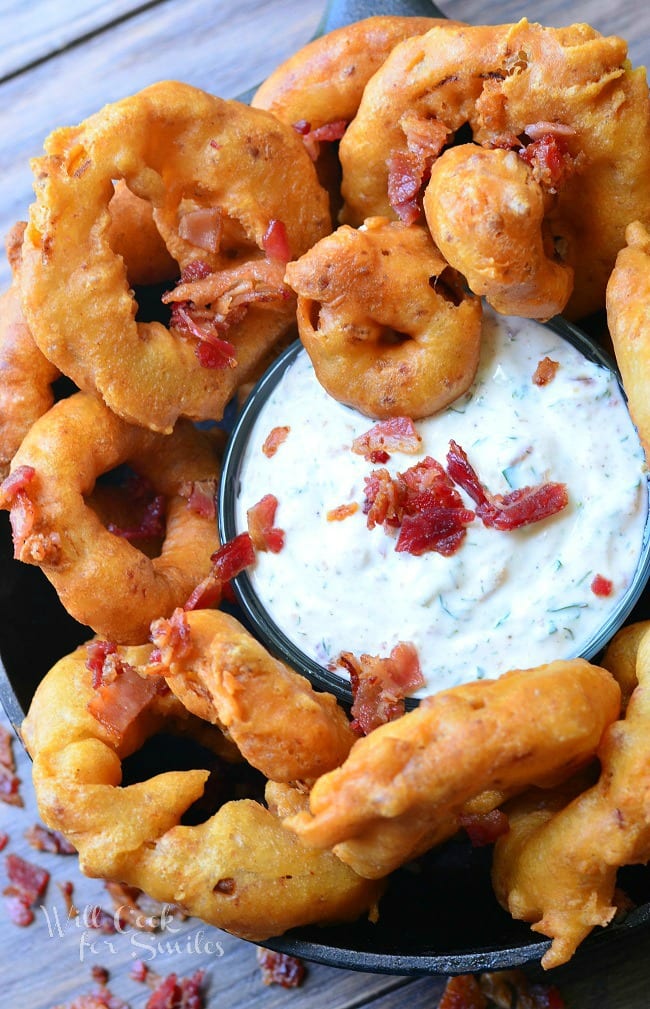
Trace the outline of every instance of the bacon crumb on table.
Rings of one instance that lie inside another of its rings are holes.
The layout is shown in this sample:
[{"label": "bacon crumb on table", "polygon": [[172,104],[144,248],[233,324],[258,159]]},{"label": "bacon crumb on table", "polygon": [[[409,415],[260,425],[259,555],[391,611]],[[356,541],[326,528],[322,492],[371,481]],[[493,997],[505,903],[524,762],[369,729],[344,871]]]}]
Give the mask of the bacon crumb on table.
[{"label": "bacon crumb on table", "polygon": [[8,729],[0,724],[0,800],[9,805],[21,807],[24,805],[20,792],[20,781],[15,772],[15,763],[12,746],[13,738]]},{"label": "bacon crumb on table", "polygon": [[33,907],[46,891],[50,877],[49,872],[43,868],[24,859],[19,855],[11,853],[5,857],[5,865],[9,884],[3,891],[6,901],[6,907],[11,921],[22,928],[30,924],[34,919]]},{"label": "bacon crumb on table", "polygon": [[565,1003],[555,985],[530,983],[523,971],[518,970],[488,972],[478,975],[458,975],[449,979],[437,1009],[565,1009]]},{"label": "bacon crumb on table", "polygon": [[293,988],[301,985],[306,975],[306,969],[303,961],[299,958],[267,949],[263,947],[258,947],[256,955],[261,971],[263,983],[267,985],[277,984],[284,988]]}]

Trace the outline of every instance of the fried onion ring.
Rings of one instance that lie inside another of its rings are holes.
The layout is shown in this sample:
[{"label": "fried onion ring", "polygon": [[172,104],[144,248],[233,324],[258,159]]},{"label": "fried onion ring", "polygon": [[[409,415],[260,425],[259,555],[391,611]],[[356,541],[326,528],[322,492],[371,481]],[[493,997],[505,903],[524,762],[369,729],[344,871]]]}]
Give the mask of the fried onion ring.
[{"label": "fried onion ring", "polygon": [[19,290],[19,272],[25,223],[19,222],[9,230],[6,241],[7,256],[12,272],[12,281],[8,289],[0,295],[0,479],[4,479],[9,470],[9,465],[24,436],[35,420],[49,409],[54,400],[52,385],[59,375],[59,370],[46,359],[34,342],[23,315]]},{"label": "fried onion ring", "polygon": [[607,320],[617,362],[621,374],[631,416],[638,430],[647,458],[650,462],[650,399],[647,392],[650,387],[650,235],[645,226],[637,221],[629,225],[626,231],[627,245],[619,253],[607,287]]},{"label": "fried onion ring", "polygon": [[[157,900],[180,903],[189,913],[243,938],[260,941],[298,925],[353,920],[376,905],[384,886],[361,879],[329,852],[317,852],[304,847],[268,808],[248,799],[228,802],[206,821],[193,827],[180,824],[181,817],[203,793],[208,771],[201,769],[161,773],[146,781],[122,787],[122,761],[158,731],[182,731],[191,735],[212,731],[218,753],[224,744],[219,731],[188,714],[172,694],[154,692],[124,729],[108,729],[88,711],[96,695],[86,663],[87,653],[85,646],[58,662],[39,685],[21,732],[34,762],[33,775],[40,815],[47,825],[62,832],[79,852],[80,868],[86,875],[119,881],[140,888]],[[145,647],[120,649],[119,660],[134,667],[145,664],[152,649]],[[64,714],[53,720],[52,711]]]},{"label": "fried onion ring", "polygon": [[[193,507],[191,491],[201,489],[212,504],[218,475],[218,464],[209,435],[196,429],[189,421],[179,422],[172,435],[166,436],[124,423],[91,395],[80,392],[57,403],[32,426],[12,462],[11,472],[0,490],[0,507],[10,510],[16,558],[39,566],[54,586],[65,608],[75,619],[113,641],[138,644],[146,640],[152,619],[171,612],[186,600],[193,588],[210,571],[210,555],[218,546],[214,509],[201,510]],[[86,501],[98,476],[128,462],[166,501],[166,535],[160,555],[152,560],[123,538],[108,531]]]},{"label": "fried onion ring", "polygon": [[552,968],[569,960],[582,940],[597,926],[606,926],[616,913],[615,890],[617,869],[623,865],[644,864],[650,860],[648,737],[650,730],[650,702],[648,696],[650,669],[650,620],[641,624],[627,626],[613,639],[602,662],[626,683],[630,680],[629,662],[634,657],[637,686],[630,698],[624,718],[607,727],[597,752],[602,768],[598,782],[565,805],[560,801],[546,809],[535,796],[513,801],[509,814],[511,832],[496,842],[493,866],[493,884],[500,903],[516,918],[531,922],[533,930],[554,940],[542,959],[544,968]]},{"label": "fried onion ring", "polygon": [[343,220],[357,225],[370,215],[394,213],[389,196],[389,165],[418,163],[420,171],[413,174],[415,196],[426,171],[462,126],[469,124],[475,142],[485,147],[508,146],[520,148],[543,126],[560,133],[575,168],[549,204],[547,223],[565,262],[575,270],[574,290],[566,312],[576,318],[603,307],[607,279],[624,240],[624,228],[634,218],[650,223],[650,107],[645,69],[632,70],[627,60],[627,44],[617,36],[604,37],[585,24],[549,29],[523,20],[513,25],[465,27],[441,26],[398,44],[367,85],[357,114],[340,143],[345,209]]},{"label": "fried onion ring", "polygon": [[341,767],[319,778],[310,793],[310,811],[289,817],[285,822],[307,844],[330,849],[361,875],[377,879],[454,833],[465,804],[475,799],[481,812],[491,807],[478,799],[484,791],[509,792],[534,784],[546,787],[564,779],[593,756],[605,727],[619,715],[620,689],[610,673],[579,658],[507,673],[495,681],[484,680],[448,689],[423,700],[417,709],[381,726],[357,742]]},{"label": "fried onion ring", "polygon": [[[46,141],[46,155],[34,161],[36,199],[25,235],[21,286],[25,316],[40,350],[82,389],[98,393],[115,413],[129,421],[169,433],[178,416],[218,420],[230,396],[293,320],[294,304],[281,278],[286,260],[301,254],[330,229],[326,195],[317,182],[314,167],[295,132],[264,111],[216,98],[188,85],[164,81],[101,110],[77,127],[56,130]],[[131,192],[151,204],[156,225],[181,272],[183,291],[172,291],[168,300],[189,302],[190,308],[173,314],[171,330],[159,322],[138,322],[122,259],[111,249],[109,201],[113,193],[113,179],[123,179]],[[270,233],[283,230],[282,250],[266,253]],[[191,315],[195,310],[205,321],[197,323]]]},{"label": "fried onion ring", "polygon": [[350,121],[356,114],[367,82],[377,70],[397,43],[410,36],[423,34],[435,26],[448,23],[442,19],[422,17],[380,16],[366,18],[338,28],[309,42],[276,68],[258,89],[251,102],[252,106],[269,110],[288,126],[306,122],[312,131],[334,121]]},{"label": "fried onion ring", "polygon": [[447,150],[434,162],[423,200],[425,216],[434,241],[449,264],[465,276],[471,290],[486,299],[495,310],[504,314],[546,320],[561,312],[566,305],[573,286],[573,269],[548,256],[545,248],[543,225],[545,210],[544,195],[529,166],[513,151],[483,149],[477,145],[461,145]]},{"label": "fried onion ring", "polygon": [[283,782],[314,778],[342,764],[356,738],[343,711],[331,694],[315,692],[308,681],[275,658],[233,617],[219,610],[197,610],[185,613],[179,610],[170,620],[159,620],[152,623],[151,638],[161,654],[155,668],[162,673],[171,689],[190,712],[226,729],[247,761],[271,780]]},{"label": "fried onion ring", "polygon": [[481,333],[481,308],[479,300],[466,294],[457,277],[437,251],[425,229],[375,217],[358,230],[344,225],[287,267],[286,280],[297,293],[299,335],[311,359],[319,381],[331,396],[378,420],[404,414],[414,419],[431,415],[462,395],[471,385],[478,365]]}]

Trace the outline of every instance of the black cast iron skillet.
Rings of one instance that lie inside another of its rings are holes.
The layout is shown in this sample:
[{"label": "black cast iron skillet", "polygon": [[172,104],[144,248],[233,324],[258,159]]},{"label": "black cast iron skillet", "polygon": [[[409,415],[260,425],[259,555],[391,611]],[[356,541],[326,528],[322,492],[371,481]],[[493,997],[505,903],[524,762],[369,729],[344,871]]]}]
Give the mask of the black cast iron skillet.
[{"label": "black cast iron skillet", "polygon": [[[333,966],[398,975],[450,974],[508,968],[537,962],[550,944],[534,935],[526,924],[514,921],[497,904],[490,885],[489,849],[472,849],[467,841],[453,840],[419,861],[415,867],[397,871],[382,902],[379,923],[373,924],[363,920],[347,926],[301,928],[265,943],[268,947]],[[14,561],[7,514],[0,514],[0,700],[17,732],[37,685],[53,663],[86,639],[90,632],[67,616],[51,586],[38,569]],[[621,873],[620,884],[637,906],[623,921],[588,938],[577,955],[595,962],[602,944],[628,941],[630,930],[650,920],[650,873],[637,866]],[[373,14],[445,16],[426,0],[335,0],[327,5],[318,35]]]}]

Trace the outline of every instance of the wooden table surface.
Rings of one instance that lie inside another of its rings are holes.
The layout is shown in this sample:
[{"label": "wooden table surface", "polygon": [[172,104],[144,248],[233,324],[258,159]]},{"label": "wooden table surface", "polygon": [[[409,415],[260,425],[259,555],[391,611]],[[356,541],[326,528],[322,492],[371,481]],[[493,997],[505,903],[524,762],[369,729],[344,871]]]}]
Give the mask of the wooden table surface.
[{"label": "wooden table surface", "polygon": [[[0,51],[0,231],[4,234],[13,222],[24,217],[32,195],[28,158],[39,153],[44,138],[54,126],[74,124],[106,103],[162,78],[178,78],[228,98],[250,88],[314,32],[322,14],[322,0],[240,0],[235,5],[216,0],[67,0],[66,4],[48,0],[1,0],[2,45]],[[68,922],[63,899],[55,881],[72,880],[79,909],[111,905],[101,883],[82,878],[73,857],[36,854],[23,838],[24,830],[37,820],[28,760],[15,740],[24,804],[22,809],[0,803],[0,831],[10,835],[6,852],[15,852],[46,866],[53,873],[50,887],[32,925],[19,929],[0,912],[0,1005],[17,1009],[48,1009],[90,989],[92,966],[105,966],[111,973],[111,988],[135,1009],[146,1005],[148,990],[128,977],[133,959],[141,955],[158,973],[187,975],[204,967],[209,977],[209,1008],[245,1009],[250,1006],[337,1009],[371,1004],[378,1009],[408,1005],[414,1009],[436,1006],[446,979],[437,977],[415,979],[357,973],[312,964],[302,988],[290,991],[262,985],[254,946],[190,920],[148,937],[131,929],[109,937],[83,928],[83,918]],[[639,0],[615,4],[608,0],[539,0],[535,5],[518,0],[440,0],[444,14],[473,23],[511,21],[525,15],[548,25],[587,21],[603,32],[617,32],[628,39],[632,61],[645,64],[650,58],[650,8]],[[648,1006],[650,981],[650,930],[640,930],[631,937],[600,948],[596,962],[582,955],[552,975],[571,1009],[635,1009]],[[0,289],[6,285],[8,274],[4,261],[0,267]],[[541,979],[541,971],[530,969],[530,978]]]}]

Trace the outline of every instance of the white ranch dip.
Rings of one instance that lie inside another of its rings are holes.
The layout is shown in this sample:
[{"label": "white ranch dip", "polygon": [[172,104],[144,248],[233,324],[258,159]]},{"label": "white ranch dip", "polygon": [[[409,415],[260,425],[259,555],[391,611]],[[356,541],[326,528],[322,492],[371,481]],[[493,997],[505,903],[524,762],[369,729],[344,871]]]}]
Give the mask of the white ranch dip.
[{"label": "white ranch dip", "polygon": [[[247,530],[246,510],[271,492],[279,501],[274,524],[286,532],[281,553],[260,553],[248,576],[274,622],[304,653],[326,667],[343,651],[386,656],[399,641],[414,643],[426,682],[420,695],[479,678],[580,654],[628,589],[640,556],[647,510],[647,487],[643,452],[615,377],[542,325],[486,313],[480,365],[473,388],[447,410],[415,425],[424,442],[418,455],[393,454],[385,466],[392,473],[403,472],[429,454],[444,465],[452,438],[464,449],[484,485],[494,494],[549,481],[566,483],[570,503],[561,513],[515,531],[497,531],[474,519],[459,550],[449,558],[432,551],[417,557],[394,549],[396,539],[379,526],[369,531],[361,508],[342,521],[327,520],[327,513],[341,505],[364,502],[364,480],[375,466],[350,450],[353,439],[372,428],[374,422],[329,397],[316,379],[306,352],[298,355],[258,413],[245,454],[236,509],[237,532]],[[535,368],[545,356],[560,364],[552,381],[540,387],[532,382]],[[269,459],[261,449],[272,428],[288,425],[290,434]],[[597,574],[613,583],[610,595],[597,596],[590,585]],[[469,508],[475,505],[460,491]]]}]

